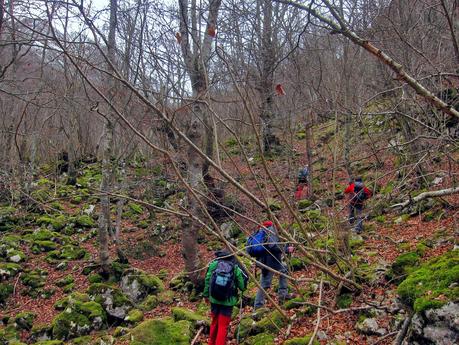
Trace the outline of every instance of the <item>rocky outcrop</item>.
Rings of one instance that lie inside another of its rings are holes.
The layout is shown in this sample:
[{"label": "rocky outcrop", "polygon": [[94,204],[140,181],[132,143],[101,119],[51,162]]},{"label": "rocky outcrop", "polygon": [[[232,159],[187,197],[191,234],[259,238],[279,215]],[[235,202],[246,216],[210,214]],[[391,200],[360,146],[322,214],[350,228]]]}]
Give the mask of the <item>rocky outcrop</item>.
[{"label": "rocky outcrop", "polygon": [[430,309],[414,315],[412,322],[409,336],[408,336],[406,344],[419,345],[427,344],[444,345],[451,345],[459,343],[459,302],[451,302],[438,309]]}]

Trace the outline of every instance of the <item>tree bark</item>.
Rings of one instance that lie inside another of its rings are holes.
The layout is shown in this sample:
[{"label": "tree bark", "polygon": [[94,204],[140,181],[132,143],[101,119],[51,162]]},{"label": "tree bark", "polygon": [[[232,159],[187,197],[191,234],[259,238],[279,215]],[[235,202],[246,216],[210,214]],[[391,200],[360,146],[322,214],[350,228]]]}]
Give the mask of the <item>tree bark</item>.
[{"label": "tree bark", "polygon": [[[102,193],[101,200],[101,208],[99,218],[99,258],[101,267],[104,272],[109,273],[109,266],[110,262],[109,251],[109,232],[111,228],[110,196],[113,170],[111,164],[111,160],[113,152],[114,134],[114,123],[108,114],[105,119],[101,143],[102,153],[102,177],[100,189]],[[116,35],[117,17],[117,0],[110,0],[110,9],[109,28],[107,52],[108,59],[112,65],[116,65],[115,60]],[[109,100],[114,103],[116,91],[115,88],[115,83],[109,79],[107,82],[109,89]],[[110,63],[108,67],[112,71]]]},{"label": "tree bark", "polygon": [[[207,62],[210,57],[213,36],[212,32],[215,32],[219,8],[222,0],[210,0],[206,31],[201,42],[198,37],[197,30],[199,26],[197,22],[196,4],[192,0],[191,9],[191,26],[187,0],[179,0],[181,49],[186,69],[191,81],[193,93],[193,97],[196,101],[192,106],[190,126],[187,135],[189,139],[196,147],[203,148],[206,133],[205,150],[208,157],[213,157],[214,129],[210,120],[211,115],[208,108],[208,95]],[[191,281],[196,285],[201,285],[201,274],[198,270],[200,265],[199,249],[197,243],[200,224],[192,220],[183,222],[182,252],[185,262],[185,268]],[[210,184],[209,168],[211,163],[204,159],[191,145],[187,151],[188,182],[195,191],[205,191],[204,177]],[[188,192],[188,207],[191,214],[198,217],[202,214],[199,203],[192,194]],[[190,36],[193,43],[193,50],[191,47]]]},{"label": "tree bark", "polygon": [[272,25],[273,9],[272,0],[261,0],[263,19],[261,37],[261,72],[259,78],[259,90],[261,98],[260,117],[261,133],[263,148],[265,152],[270,152],[275,145],[276,147],[277,139],[273,132],[273,120],[274,116],[273,107],[274,85],[274,76],[275,54],[273,39],[273,30]]}]

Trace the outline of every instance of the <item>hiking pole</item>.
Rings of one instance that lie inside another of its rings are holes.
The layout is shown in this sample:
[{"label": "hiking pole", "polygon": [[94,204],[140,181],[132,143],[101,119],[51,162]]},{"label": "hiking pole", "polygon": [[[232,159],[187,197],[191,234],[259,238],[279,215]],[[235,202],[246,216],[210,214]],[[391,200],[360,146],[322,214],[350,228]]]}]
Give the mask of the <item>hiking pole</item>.
[{"label": "hiking pole", "polygon": [[239,344],[240,334],[240,327],[242,316],[243,297],[241,294],[240,303],[239,313],[238,320],[237,336],[236,338],[237,344]]}]

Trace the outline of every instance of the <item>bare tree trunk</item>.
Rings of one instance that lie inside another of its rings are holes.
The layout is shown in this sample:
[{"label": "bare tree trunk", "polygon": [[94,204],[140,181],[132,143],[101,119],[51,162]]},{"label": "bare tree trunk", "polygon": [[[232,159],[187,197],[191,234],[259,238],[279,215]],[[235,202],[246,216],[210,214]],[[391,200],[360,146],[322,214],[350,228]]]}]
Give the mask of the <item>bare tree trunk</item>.
[{"label": "bare tree trunk", "polygon": [[111,170],[111,153],[112,155],[111,147],[113,140],[113,123],[107,119],[104,126],[104,132],[101,144],[103,154],[102,159],[102,178],[100,188],[102,193],[100,202],[101,208],[99,216],[99,258],[101,267],[104,272],[108,273],[110,261],[109,254],[109,231],[111,223],[110,214],[110,198],[108,193],[110,192]]},{"label": "bare tree trunk", "polygon": [[272,25],[273,9],[272,0],[261,0],[261,3],[263,15],[263,27],[261,35],[261,71],[259,83],[259,89],[261,97],[260,119],[261,121],[261,133],[263,148],[265,152],[269,152],[277,144],[277,139],[274,134],[272,125],[274,115],[273,110],[274,82],[274,76],[275,54],[273,40],[273,30]]},{"label": "bare tree trunk", "polygon": [[309,174],[307,182],[308,186],[308,198],[310,198],[314,196],[313,186],[312,182],[314,174],[313,168],[312,153],[312,148],[311,143],[312,137],[312,133],[311,129],[313,124],[312,121],[312,113],[313,112],[309,111],[307,117],[306,126],[305,124],[306,142],[306,159],[309,171]]},{"label": "bare tree trunk", "polygon": [[[108,193],[111,191],[112,176],[113,170],[111,166],[111,162],[114,139],[114,124],[110,117],[106,116],[104,124],[103,133],[101,142],[102,154],[102,177],[100,189],[102,193],[101,198],[101,208],[99,218],[99,248],[100,264],[103,271],[109,273],[110,256],[109,258],[109,232],[111,227],[110,206],[110,198]],[[109,24],[108,45],[107,49],[109,61],[115,65],[116,30],[117,22],[117,0],[110,0],[110,15]],[[115,102],[115,87],[114,82],[108,80],[109,90],[109,98],[111,102]]]},{"label": "bare tree trunk", "polygon": [[[202,42],[198,34],[198,17],[195,0],[192,1],[190,11],[187,0],[179,0],[181,49],[187,72],[192,83],[193,97],[196,101],[192,107],[190,126],[188,136],[192,143],[201,149],[204,144],[204,135],[207,134],[205,152],[212,157],[214,149],[214,128],[210,120],[210,114],[207,103],[202,101],[208,99],[207,63],[210,57],[212,41],[215,34],[217,18],[221,0],[210,0],[206,31],[202,40]],[[185,262],[185,268],[191,281],[198,286],[201,282],[201,274],[198,270],[200,264],[199,249],[197,245],[197,239],[200,226],[196,221],[187,221],[183,224],[184,231],[182,237],[182,252]],[[194,190],[201,191],[205,190],[204,178],[208,184],[212,184],[208,171],[210,165],[190,146],[187,152],[188,168],[188,174],[187,178],[190,185]],[[188,206],[190,213],[198,217],[202,212],[198,202],[190,192],[188,198]]]}]

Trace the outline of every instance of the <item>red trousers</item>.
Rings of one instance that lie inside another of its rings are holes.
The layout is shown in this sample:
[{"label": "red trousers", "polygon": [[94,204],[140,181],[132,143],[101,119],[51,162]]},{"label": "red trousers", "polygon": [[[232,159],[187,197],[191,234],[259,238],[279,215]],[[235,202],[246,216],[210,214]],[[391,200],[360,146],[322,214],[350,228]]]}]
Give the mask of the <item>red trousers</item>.
[{"label": "red trousers", "polygon": [[228,316],[221,313],[217,313],[211,312],[211,321],[209,338],[208,345],[226,345],[226,339],[228,330],[231,320],[231,316]]},{"label": "red trousers", "polygon": [[307,198],[308,194],[308,186],[305,184],[299,184],[295,192],[295,200],[302,200]]}]

